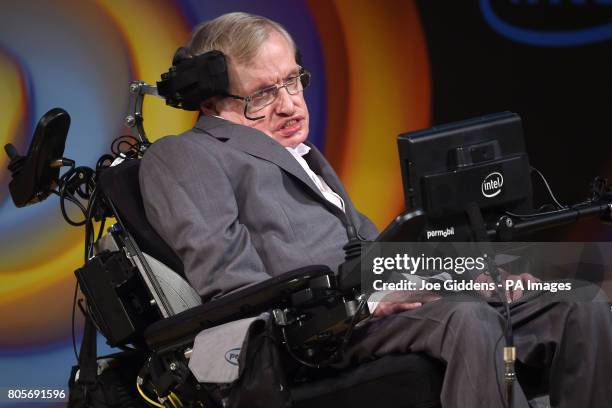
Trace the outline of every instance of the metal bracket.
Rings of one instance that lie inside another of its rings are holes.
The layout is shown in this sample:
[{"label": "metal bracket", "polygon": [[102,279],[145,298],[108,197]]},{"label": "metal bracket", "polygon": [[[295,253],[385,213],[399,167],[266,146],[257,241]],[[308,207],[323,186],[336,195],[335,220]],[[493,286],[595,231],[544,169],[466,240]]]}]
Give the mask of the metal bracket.
[{"label": "metal bracket", "polygon": [[148,84],[143,81],[137,80],[131,83],[129,87],[130,93],[129,110],[124,120],[125,125],[130,128],[133,135],[145,144],[149,144],[143,125],[143,116],[142,111],[144,96],[149,95],[160,97],[157,90],[157,87]]}]

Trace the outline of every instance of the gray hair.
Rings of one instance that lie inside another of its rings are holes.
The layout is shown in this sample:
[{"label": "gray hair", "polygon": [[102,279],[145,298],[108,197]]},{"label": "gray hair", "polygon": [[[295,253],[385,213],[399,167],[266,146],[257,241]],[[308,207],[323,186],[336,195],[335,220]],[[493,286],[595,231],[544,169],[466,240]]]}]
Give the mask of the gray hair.
[{"label": "gray hair", "polygon": [[295,51],[296,49],[295,43],[286,29],[279,24],[267,18],[243,12],[234,12],[225,14],[197,26],[192,33],[192,37],[186,47],[188,52],[194,56],[213,50],[221,51],[228,59],[240,64],[248,64],[256,55],[262,45],[267,39],[272,29],[285,38]]}]

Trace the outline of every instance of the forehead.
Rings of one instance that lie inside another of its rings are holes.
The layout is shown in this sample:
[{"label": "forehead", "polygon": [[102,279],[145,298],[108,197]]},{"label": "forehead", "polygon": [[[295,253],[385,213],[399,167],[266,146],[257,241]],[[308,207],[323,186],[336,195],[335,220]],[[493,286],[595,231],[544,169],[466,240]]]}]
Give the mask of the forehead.
[{"label": "forehead", "polygon": [[230,71],[233,71],[234,86],[238,91],[250,93],[263,87],[275,84],[281,81],[296,71],[297,65],[295,58],[295,51],[290,43],[281,35],[273,30],[269,35],[268,39],[264,42],[253,59],[247,64],[231,64]]}]

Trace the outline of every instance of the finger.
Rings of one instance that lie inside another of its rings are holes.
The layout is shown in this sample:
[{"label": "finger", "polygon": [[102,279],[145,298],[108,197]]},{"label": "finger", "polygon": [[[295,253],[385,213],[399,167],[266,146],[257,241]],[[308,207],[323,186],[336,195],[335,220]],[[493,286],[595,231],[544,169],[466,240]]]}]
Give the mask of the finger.
[{"label": "finger", "polygon": [[397,302],[399,303],[391,302],[380,302],[372,314],[375,318],[387,316],[392,314],[415,309],[422,306],[422,302]]},{"label": "finger", "polygon": [[529,273],[522,273],[520,276],[521,280],[522,280],[525,282],[529,281],[534,282],[540,282],[542,281],[538,278],[534,276]]},{"label": "finger", "polygon": [[523,290],[519,284],[518,286],[518,282],[522,282],[521,276],[512,275],[511,279],[514,283],[509,294],[509,302],[512,302],[517,300],[521,298],[523,294]]},{"label": "finger", "polygon": [[372,314],[373,317],[380,317],[385,316],[388,312],[388,306],[387,302],[379,302],[379,303],[375,309]]},{"label": "finger", "polygon": [[511,285],[507,285],[506,283],[506,288],[507,288],[505,292],[506,296],[506,300],[509,304],[510,303],[514,300],[514,294],[517,280],[521,280],[516,276],[512,275],[509,275],[506,280],[507,282],[512,280],[513,284]]},{"label": "finger", "polygon": [[518,300],[522,297],[523,293],[523,290],[519,288],[516,288],[518,289],[512,291],[512,297],[513,301],[517,301]]},{"label": "finger", "polygon": [[480,294],[486,298],[491,298],[493,294],[493,291],[491,290],[485,289],[481,289],[479,292]]},{"label": "finger", "polygon": [[398,312],[403,311],[416,309],[422,306],[422,302],[412,302],[408,303],[397,303],[394,309],[394,312]]},{"label": "finger", "polygon": [[387,316],[393,313],[394,305],[397,303],[393,302],[380,302],[374,311],[373,316],[376,317],[382,317]]}]

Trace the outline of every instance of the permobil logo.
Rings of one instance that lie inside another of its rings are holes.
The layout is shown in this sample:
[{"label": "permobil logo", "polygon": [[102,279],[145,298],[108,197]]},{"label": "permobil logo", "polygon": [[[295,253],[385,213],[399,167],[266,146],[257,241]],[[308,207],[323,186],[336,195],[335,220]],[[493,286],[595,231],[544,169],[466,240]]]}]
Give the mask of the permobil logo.
[{"label": "permobil logo", "polygon": [[503,177],[501,173],[497,172],[493,172],[486,176],[481,185],[481,190],[484,197],[489,198],[495,197],[501,193],[501,189],[503,185]]},{"label": "permobil logo", "polygon": [[446,238],[447,237],[455,234],[455,232],[454,227],[450,227],[443,230],[428,230],[427,233],[427,239],[430,239],[436,237],[442,237]]},{"label": "permobil logo", "polygon": [[490,0],[479,0],[480,8],[484,18],[488,25],[499,34],[516,42],[538,46],[553,47],[570,47],[606,41],[612,38],[612,24],[610,19],[612,14],[612,0]]},{"label": "permobil logo", "polygon": [[241,349],[242,348],[236,348],[228,350],[225,354],[225,360],[230,364],[238,366],[238,361]]}]

